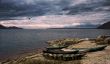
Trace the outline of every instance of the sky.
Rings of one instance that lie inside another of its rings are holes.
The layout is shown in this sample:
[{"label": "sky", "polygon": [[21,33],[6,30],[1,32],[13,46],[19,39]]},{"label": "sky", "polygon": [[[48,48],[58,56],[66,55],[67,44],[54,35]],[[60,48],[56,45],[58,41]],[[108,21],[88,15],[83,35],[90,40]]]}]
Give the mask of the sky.
[{"label": "sky", "polygon": [[100,25],[109,21],[110,21],[110,0],[0,0],[0,24],[1,24],[5,26],[15,26],[29,29],[46,28],[63,28],[67,27],[82,28],[95,28]]}]

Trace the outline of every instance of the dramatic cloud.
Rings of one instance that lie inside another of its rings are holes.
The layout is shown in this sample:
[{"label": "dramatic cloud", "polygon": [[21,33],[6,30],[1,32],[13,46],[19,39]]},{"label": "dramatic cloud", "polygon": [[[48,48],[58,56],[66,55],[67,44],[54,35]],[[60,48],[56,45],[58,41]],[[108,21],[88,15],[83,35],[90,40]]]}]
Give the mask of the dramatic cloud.
[{"label": "dramatic cloud", "polygon": [[[74,15],[48,15],[44,16],[34,17],[30,20],[27,19],[26,21],[26,17],[23,17],[21,18],[25,20],[4,20],[6,21],[2,20],[0,23],[1,24],[8,26],[16,26],[18,27],[31,28],[29,29],[34,28],[56,28],[60,27],[58,28],[69,27],[73,27],[84,28],[88,27],[89,28],[94,28],[98,26],[99,25],[105,23],[102,21],[106,21],[105,22],[109,20],[110,19],[104,19],[109,17],[108,14],[109,13],[102,12],[89,12],[91,13],[86,13]],[[110,16],[110,13],[109,14]]]},{"label": "dramatic cloud", "polygon": [[[9,26],[14,25],[22,27],[28,27],[30,26],[35,28],[36,27],[44,27],[46,26],[47,28],[51,26],[54,27],[60,27],[81,25],[86,25],[86,24],[91,26],[95,26],[100,24],[105,23],[105,22],[110,20],[110,1],[108,0],[0,0],[0,23]],[[32,18],[29,23],[28,17],[32,17]]]},{"label": "dramatic cloud", "polygon": [[[99,11],[101,7],[105,6],[104,7],[108,6],[106,7],[110,8],[109,5],[104,5],[106,4],[110,1],[106,0],[97,0],[99,1],[95,0],[10,0],[12,1],[8,0],[1,0],[0,5],[0,17],[2,18],[7,17],[5,18],[9,17],[22,16],[39,16],[47,14],[53,15],[54,14],[58,15],[67,14],[71,15],[84,12],[97,11]],[[101,11],[106,11],[106,9],[101,9]],[[68,13],[65,11],[69,11]],[[67,13],[62,13],[65,12]]]}]

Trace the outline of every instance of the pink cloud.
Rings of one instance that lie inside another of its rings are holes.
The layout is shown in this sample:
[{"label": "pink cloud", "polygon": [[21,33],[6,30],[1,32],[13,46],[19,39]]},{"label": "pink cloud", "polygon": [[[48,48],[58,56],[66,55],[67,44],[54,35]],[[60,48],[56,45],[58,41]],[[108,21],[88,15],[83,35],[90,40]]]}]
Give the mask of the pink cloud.
[{"label": "pink cloud", "polygon": [[[0,24],[2,24],[6,26],[14,26],[26,28],[30,28],[30,29],[34,28],[38,29],[36,28],[60,28],[70,25],[71,26],[75,26],[80,25],[84,23],[88,23],[88,22],[92,24],[100,24],[101,22],[100,21],[104,19],[107,14],[108,13],[100,12],[90,12],[88,13],[84,13],[84,16],[83,14],[75,15],[48,15],[44,16],[34,17],[30,20],[29,19],[19,20],[12,20],[0,21]],[[103,21],[102,23],[104,23]]]}]

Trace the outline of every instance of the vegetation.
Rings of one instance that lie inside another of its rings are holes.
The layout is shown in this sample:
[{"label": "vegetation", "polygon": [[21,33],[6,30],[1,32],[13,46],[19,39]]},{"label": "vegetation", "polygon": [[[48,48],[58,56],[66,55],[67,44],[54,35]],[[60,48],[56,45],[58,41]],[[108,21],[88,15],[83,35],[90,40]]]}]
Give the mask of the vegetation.
[{"label": "vegetation", "polygon": [[67,46],[75,44],[79,42],[81,40],[78,38],[65,38],[67,39],[62,39],[49,41],[47,43],[50,45],[48,46],[54,47]]}]

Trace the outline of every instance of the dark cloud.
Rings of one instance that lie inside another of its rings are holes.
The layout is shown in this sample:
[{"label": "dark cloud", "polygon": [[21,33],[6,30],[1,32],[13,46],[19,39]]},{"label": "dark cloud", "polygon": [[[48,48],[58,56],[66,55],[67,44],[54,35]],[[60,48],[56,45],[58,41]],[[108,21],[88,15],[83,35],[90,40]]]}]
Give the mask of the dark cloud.
[{"label": "dark cloud", "polygon": [[[23,17],[21,16],[25,17],[40,16],[48,14],[53,15],[60,15],[64,14],[69,15],[74,15],[79,14],[85,12],[94,12],[103,11],[107,11],[107,14],[110,10],[110,1],[108,0],[0,0],[0,19],[9,19],[13,17]],[[70,11],[67,13],[62,13],[62,11]],[[108,6],[108,10],[107,8]]]},{"label": "dark cloud", "polygon": [[44,0],[45,1],[41,0],[36,1],[38,0],[10,0],[12,1],[8,0],[1,0],[0,5],[0,17],[5,17],[9,16],[7,17],[20,16],[38,16],[43,15],[49,12],[50,12],[54,13],[52,12],[57,13],[59,10],[60,12],[62,8],[66,6],[66,4],[69,4],[69,1],[65,0],[58,1],[54,2],[56,1],[52,1]]},{"label": "dark cloud", "polygon": [[[70,6],[63,9],[63,10],[67,10],[71,11],[67,14],[72,15],[84,12],[93,12],[106,11],[110,11],[110,6],[108,5],[110,5],[110,1],[104,0],[106,1],[102,0],[97,0],[99,1],[95,0],[97,1],[93,0],[92,2],[92,0],[88,0],[88,2],[79,4],[74,6]],[[107,10],[101,9],[101,6],[103,9],[103,7],[107,8],[105,7],[109,7],[109,9]]]}]

